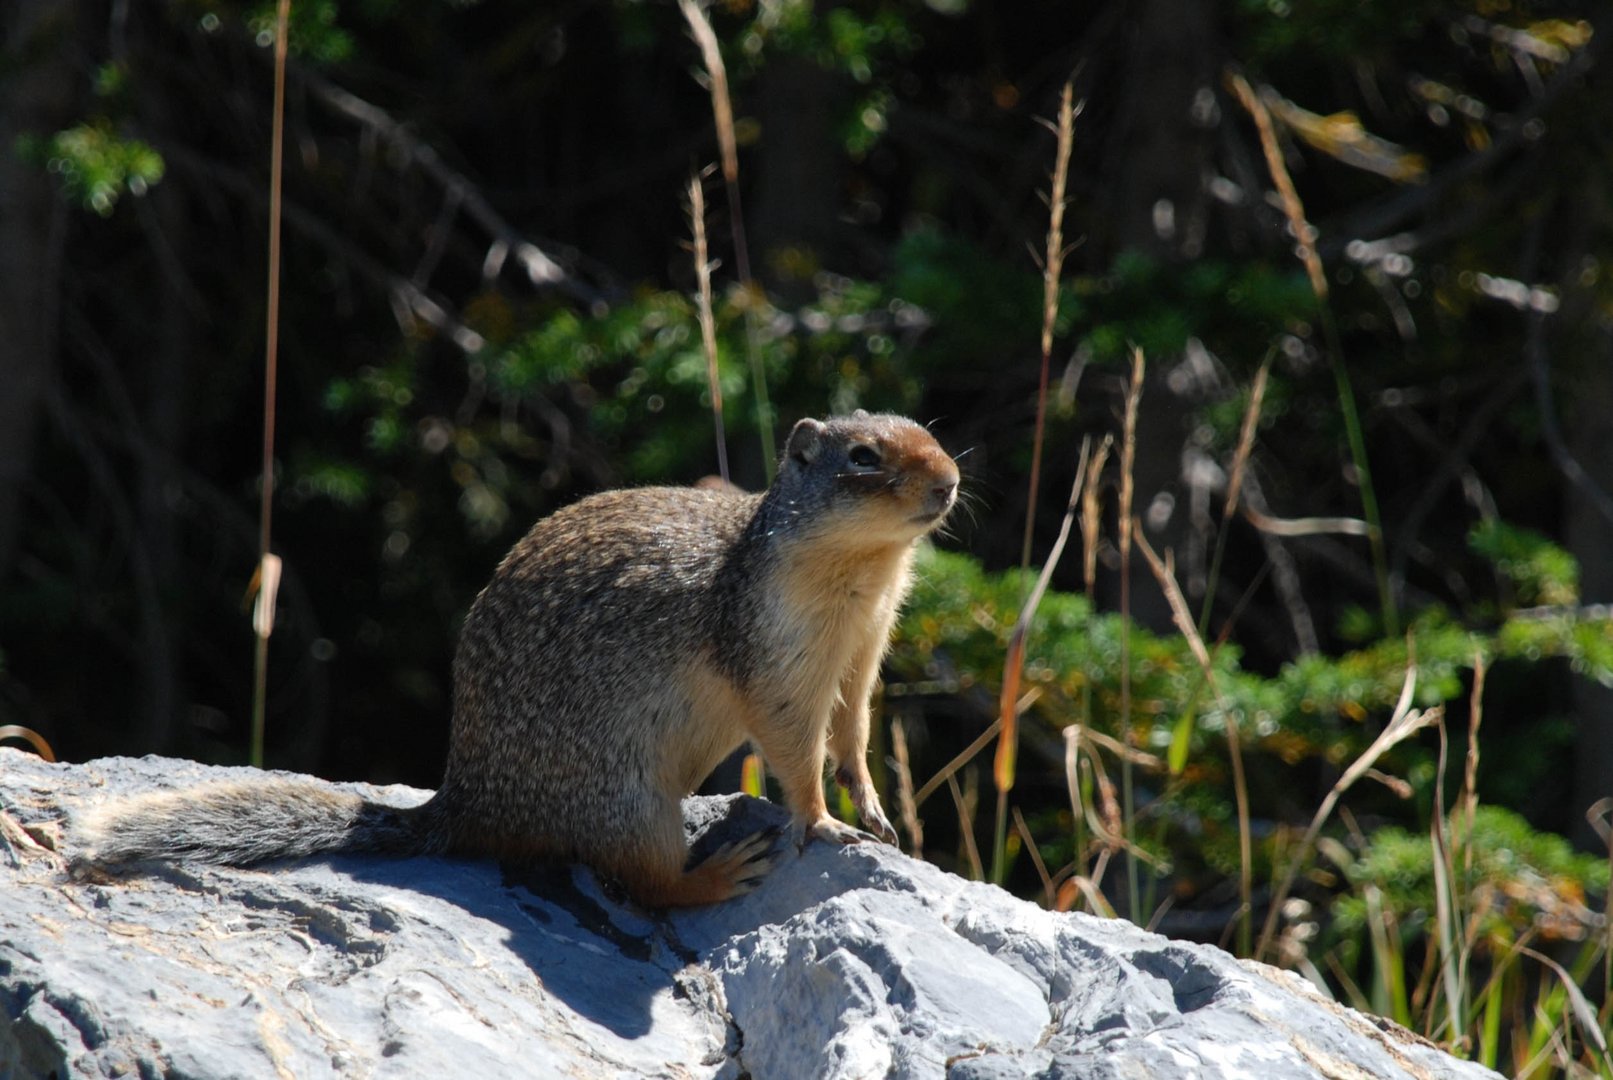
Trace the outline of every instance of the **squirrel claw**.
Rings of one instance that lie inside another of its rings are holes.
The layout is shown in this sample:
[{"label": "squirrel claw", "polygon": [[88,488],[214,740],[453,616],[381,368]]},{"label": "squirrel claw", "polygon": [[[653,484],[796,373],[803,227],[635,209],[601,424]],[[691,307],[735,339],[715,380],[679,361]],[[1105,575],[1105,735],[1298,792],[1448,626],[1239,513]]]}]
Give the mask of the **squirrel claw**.
[{"label": "squirrel claw", "polygon": [[864,823],[872,835],[880,841],[893,846],[899,846],[899,838],[894,828],[884,815],[876,810],[873,816],[864,816]]},{"label": "squirrel claw", "polygon": [[874,838],[894,846],[899,846],[897,833],[885,815],[871,781],[867,777],[865,768],[860,770],[856,766],[843,764],[836,769],[834,776],[837,783],[847,791],[863,825]]},{"label": "squirrel claw", "polygon": [[797,832],[797,847],[802,849],[813,840],[817,840],[845,845],[854,844],[876,839],[873,835],[830,817],[825,817]]}]

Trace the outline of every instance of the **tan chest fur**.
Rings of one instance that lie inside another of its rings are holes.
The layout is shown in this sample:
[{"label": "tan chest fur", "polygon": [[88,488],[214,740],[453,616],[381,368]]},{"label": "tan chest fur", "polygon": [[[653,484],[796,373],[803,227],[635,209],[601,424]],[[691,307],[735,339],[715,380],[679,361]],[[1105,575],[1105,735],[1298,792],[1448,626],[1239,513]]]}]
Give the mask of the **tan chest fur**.
[{"label": "tan chest fur", "polygon": [[[688,722],[665,749],[662,778],[667,790],[685,794],[699,784],[724,757],[762,726],[807,745],[821,740],[847,674],[859,657],[882,653],[892,621],[909,585],[912,552],[911,544],[877,546],[849,560],[843,551],[814,556],[810,551],[786,561],[776,573],[757,634],[767,660],[753,684],[743,690],[722,674],[710,657],[696,660],[679,680],[689,703]],[[777,725],[791,715],[797,718],[796,730],[780,732]]]},{"label": "tan chest fur", "polygon": [[898,544],[850,552],[805,553],[780,568],[766,621],[771,646],[779,655],[780,664],[769,675],[770,689],[799,701],[814,700],[825,710],[840,690],[842,678],[855,659],[871,650],[882,652],[895,614],[909,586],[912,545]]}]

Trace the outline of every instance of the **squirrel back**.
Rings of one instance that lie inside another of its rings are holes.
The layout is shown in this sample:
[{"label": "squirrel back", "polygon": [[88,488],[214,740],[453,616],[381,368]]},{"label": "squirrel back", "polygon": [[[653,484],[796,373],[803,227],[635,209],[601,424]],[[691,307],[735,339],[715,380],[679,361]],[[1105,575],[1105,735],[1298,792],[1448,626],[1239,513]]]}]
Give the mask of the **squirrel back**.
[{"label": "squirrel back", "polygon": [[851,842],[866,836],[828,817],[823,788],[824,762],[832,761],[865,826],[894,843],[866,767],[868,700],[909,577],[913,544],[943,521],[956,498],[957,467],[923,427],[898,416],[860,414],[826,421],[802,420],[791,431],[775,482],[765,493],[661,487],[609,491],[583,499],[539,522],[505,557],[467,615],[454,661],[454,715],[444,781],[435,796],[420,807],[398,810],[304,783],[238,784],[144,797],[88,814],[76,826],[85,848],[80,867],[159,857],[241,863],[327,851],[455,852],[580,860],[619,880],[644,903],[667,906],[712,902],[750,889],[772,864],[771,837],[750,837],[689,868],[678,801],[746,739],[758,744],[783,788],[798,843],[814,838]]}]

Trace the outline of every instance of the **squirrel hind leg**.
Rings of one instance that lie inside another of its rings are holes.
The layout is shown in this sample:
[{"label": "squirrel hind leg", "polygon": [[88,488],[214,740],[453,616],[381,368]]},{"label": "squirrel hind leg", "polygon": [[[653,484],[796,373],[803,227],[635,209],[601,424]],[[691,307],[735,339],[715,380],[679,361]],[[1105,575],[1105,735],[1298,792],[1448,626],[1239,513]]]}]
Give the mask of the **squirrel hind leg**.
[{"label": "squirrel hind leg", "polygon": [[704,891],[723,899],[746,894],[754,890],[777,863],[780,857],[778,847],[779,829],[765,829],[724,845],[696,865],[682,872],[682,881],[696,892]]},{"label": "squirrel hind leg", "polygon": [[612,858],[595,860],[596,869],[618,879],[639,904],[654,908],[692,907],[720,902],[753,891],[779,860],[777,829],[765,829],[724,845],[693,866],[686,866],[689,852],[682,835],[681,817],[670,817],[671,829],[655,829],[662,842],[647,848],[642,842],[631,856],[624,851]]}]

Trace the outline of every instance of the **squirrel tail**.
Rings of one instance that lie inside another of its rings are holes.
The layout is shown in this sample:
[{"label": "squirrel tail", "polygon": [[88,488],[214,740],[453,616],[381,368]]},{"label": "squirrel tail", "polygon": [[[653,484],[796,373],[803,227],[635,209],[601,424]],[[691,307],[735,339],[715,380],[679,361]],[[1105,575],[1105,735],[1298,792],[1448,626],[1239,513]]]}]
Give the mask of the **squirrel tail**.
[{"label": "squirrel tail", "polygon": [[432,800],[415,807],[393,807],[308,781],[265,780],[214,784],[190,790],[159,792],[118,800],[78,815],[69,825],[78,850],[70,862],[74,872],[152,859],[204,862],[243,866],[274,859],[302,857],[320,853],[383,852],[403,855],[437,853],[447,848],[446,832],[438,826]]}]

